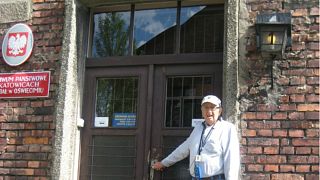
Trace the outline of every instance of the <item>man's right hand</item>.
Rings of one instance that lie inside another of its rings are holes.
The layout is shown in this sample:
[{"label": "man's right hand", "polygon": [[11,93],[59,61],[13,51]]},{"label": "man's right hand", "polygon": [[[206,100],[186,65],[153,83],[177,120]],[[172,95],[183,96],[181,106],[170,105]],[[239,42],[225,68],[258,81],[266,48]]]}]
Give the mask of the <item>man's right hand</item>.
[{"label": "man's right hand", "polygon": [[153,169],[160,171],[161,171],[166,167],[160,162],[155,162],[152,166]]}]

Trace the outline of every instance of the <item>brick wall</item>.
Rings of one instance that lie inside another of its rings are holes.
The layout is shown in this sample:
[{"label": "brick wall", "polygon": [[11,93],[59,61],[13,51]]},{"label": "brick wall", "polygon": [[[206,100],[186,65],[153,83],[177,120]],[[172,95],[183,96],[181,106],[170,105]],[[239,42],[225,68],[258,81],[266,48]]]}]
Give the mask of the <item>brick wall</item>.
[{"label": "brick wall", "polygon": [[[27,23],[31,28],[34,36],[34,48],[30,59],[25,63],[16,67],[11,67],[4,63],[1,53],[0,58],[0,73],[10,72],[37,71],[51,71],[50,95],[48,98],[12,99],[0,99],[0,180],[5,179],[49,179],[49,173],[52,156],[55,127],[54,117],[55,109],[55,100],[57,95],[57,91],[59,75],[60,63],[64,18],[64,0],[33,0],[33,6],[32,19],[21,23]],[[10,27],[19,22],[11,22],[13,23],[0,24],[0,43],[2,43],[5,33]]]},{"label": "brick wall", "polygon": [[[246,5],[249,11],[249,21],[253,24],[249,29],[247,35],[250,42],[248,42],[246,58],[243,60],[247,65],[247,72],[245,80],[245,84],[241,85],[239,102],[241,109],[242,157],[242,165],[243,179],[288,180],[319,180],[319,8],[318,1],[313,0],[294,0],[285,2],[278,0],[269,1],[263,0],[247,0]],[[276,60],[273,64],[274,71],[273,75],[274,81],[273,89],[271,89],[271,78],[267,66],[255,48],[255,37],[254,22],[258,12],[292,12],[292,47],[287,49],[286,56],[283,60]]]}]

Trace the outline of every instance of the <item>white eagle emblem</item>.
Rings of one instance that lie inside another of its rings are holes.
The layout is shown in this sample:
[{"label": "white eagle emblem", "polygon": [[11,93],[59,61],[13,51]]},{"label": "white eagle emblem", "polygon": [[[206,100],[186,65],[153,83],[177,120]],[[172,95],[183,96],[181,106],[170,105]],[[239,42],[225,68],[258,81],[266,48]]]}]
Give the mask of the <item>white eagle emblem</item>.
[{"label": "white eagle emblem", "polygon": [[25,54],[27,42],[27,33],[11,33],[13,34],[9,35],[8,46],[7,55],[12,56],[21,56]]}]

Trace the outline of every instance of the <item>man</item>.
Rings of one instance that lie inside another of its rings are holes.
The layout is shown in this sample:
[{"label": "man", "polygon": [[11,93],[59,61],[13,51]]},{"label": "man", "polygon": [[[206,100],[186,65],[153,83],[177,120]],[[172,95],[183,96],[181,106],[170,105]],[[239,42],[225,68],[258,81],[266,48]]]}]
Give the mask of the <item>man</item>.
[{"label": "man", "polygon": [[205,121],[203,123],[196,126],[188,138],[167,157],[160,162],[157,162],[151,166],[157,170],[162,170],[166,167],[168,167],[190,155],[189,163],[190,173],[194,180],[238,180],[240,164],[240,158],[239,143],[236,129],[234,125],[222,119],[221,114],[222,113],[221,100],[217,97],[213,95],[209,95],[204,97],[201,103],[201,107],[202,115]]}]

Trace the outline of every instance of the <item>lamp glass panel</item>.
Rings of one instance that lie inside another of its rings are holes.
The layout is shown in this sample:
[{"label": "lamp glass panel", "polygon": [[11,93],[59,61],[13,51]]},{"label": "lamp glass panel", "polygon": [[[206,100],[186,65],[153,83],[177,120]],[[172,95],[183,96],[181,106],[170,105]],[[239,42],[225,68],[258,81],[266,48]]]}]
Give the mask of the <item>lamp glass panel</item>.
[{"label": "lamp glass panel", "polygon": [[282,32],[274,32],[270,31],[272,32],[262,32],[262,44],[265,45],[278,45],[283,43],[284,35],[285,32],[284,31]]},{"label": "lamp glass panel", "polygon": [[286,32],[284,28],[273,28],[279,31],[272,30],[271,28],[266,28],[262,30],[269,30],[267,31],[262,31],[261,34],[261,51],[272,52],[282,52],[283,43],[285,35]]}]

